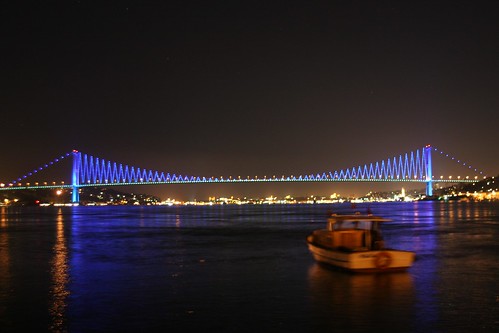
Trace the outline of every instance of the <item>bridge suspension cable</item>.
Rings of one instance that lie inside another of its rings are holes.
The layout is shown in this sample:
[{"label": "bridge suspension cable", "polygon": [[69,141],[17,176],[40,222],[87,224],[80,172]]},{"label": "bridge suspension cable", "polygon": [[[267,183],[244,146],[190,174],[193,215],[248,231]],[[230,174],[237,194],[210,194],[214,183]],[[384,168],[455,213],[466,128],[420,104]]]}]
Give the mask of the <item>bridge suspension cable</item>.
[{"label": "bridge suspension cable", "polygon": [[[73,158],[72,184],[63,187],[73,187],[73,202],[78,201],[78,189],[82,187],[105,185],[161,184],[174,183],[219,183],[242,182],[323,182],[346,181],[400,181],[427,182],[427,194],[431,196],[433,179],[432,170],[432,151],[436,151],[442,156],[458,162],[475,172],[484,173],[461,161],[429,145],[428,145],[420,149],[382,160],[350,168],[314,174],[276,177],[269,178],[249,177],[205,177],[166,173],[148,169],[126,165],[90,155],[74,150],[55,159],[31,171],[10,183],[10,187],[35,174],[70,156]],[[460,179],[453,182],[470,182],[474,180]],[[53,187],[56,185],[50,186],[45,185],[39,187]],[[0,189],[3,189],[5,184],[1,184]]]}]

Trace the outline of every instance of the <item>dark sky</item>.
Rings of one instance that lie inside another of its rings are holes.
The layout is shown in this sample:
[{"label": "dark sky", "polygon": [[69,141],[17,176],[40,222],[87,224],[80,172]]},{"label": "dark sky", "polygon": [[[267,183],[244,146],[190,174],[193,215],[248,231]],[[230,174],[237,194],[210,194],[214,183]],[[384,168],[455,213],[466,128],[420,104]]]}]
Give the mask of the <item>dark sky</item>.
[{"label": "dark sky", "polygon": [[[160,171],[205,176],[307,174],[347,168],[392,157],[430,144],[454,155],[490,175],[498,174],[499,48],[499,7],[495,1],[93,1],[9,1],[0,11],[1,39],[1,73],[0,78],[2,156],[0,166],[0,182],[7,182],[52,159],[74,149],[109,160]],[[325,193],[356,191],[352,185],[324,184],[301,184],[290,186],[275,184],[261,189],[227,186],[215,194],[246,195],[250,192],[308,194],[317,191]],[[163,196],[180,196],[179,191],[200,196],[213,190],[206,185],[154,188]],[[137,192],[149,192],[146,186]]]}]

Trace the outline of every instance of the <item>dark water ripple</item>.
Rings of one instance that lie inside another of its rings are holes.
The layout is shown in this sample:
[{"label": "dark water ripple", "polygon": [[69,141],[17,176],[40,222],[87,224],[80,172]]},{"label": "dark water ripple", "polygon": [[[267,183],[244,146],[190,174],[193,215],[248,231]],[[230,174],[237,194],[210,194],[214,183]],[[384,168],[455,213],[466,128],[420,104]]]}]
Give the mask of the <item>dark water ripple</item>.
[{"label": "dark water ripple", "polygon": [[358,332],[384,331],[403,332],[490,332],[499,330],[499,203],[419,202],[358,204],[355,210],[371,211],[394,220],[385,226],[385,238],[391,247],[415,251],[417,255],[415,265],[406,272],[393,274],[349,274],[315,264],[306,247],[304,238],[312,230],[323,227],[328,213],[352,213],[351,204],[331,205],[303,205],[183,207],[62,207],[0,208],[0,325],[2,332],[191,332],[195,331],[238,332],[313,332],[317,331]]}]

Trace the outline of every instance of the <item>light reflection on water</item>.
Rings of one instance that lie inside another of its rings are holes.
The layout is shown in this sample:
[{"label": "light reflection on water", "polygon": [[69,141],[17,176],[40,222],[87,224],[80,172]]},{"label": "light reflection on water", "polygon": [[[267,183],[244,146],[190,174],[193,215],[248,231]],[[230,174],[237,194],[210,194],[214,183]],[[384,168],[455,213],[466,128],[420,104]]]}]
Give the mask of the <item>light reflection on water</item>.
[{"label": "light reflection on water", "polygon": [[[305,237],[312,230],[324,227],[326,214],[332,210],[339,213],[350,212],[350,206],[311,205],[307,206],[218,207],[92,207],[0,208],[0,327],[9,329],[26,327],[28,331],[81,332],[96,330],[119,331],[158,330],[180,333],[186,327],[199,332],[213,327],[220,332],[253,332],[272,328],[273,332],[314,331],[361,332],[376,328],[401,332],[492,331],[499,328],[499,264],[499,210],[497,204],[420,202],[392,204],[370,204],[373,213],[393,219],[383,232],[391,247],[416,251],[416,262],[407,272],[382,274],[351,274],[326,268],[315,263],[306,246]],[[29,325],[24,318],[35,312],[35,318]],[[480,318],[479,326],[473,318]],[[361,211],[367,207],[357,205]]]},{"label": "light reflection on water", "polygon": [[384,325],[390,321],[390,331],[400,332],[405,330],[413,324],[415,296],[413,281],[411,275],[407,272],[395,272],[375,274],[357,273],[347,273],[342,271],[334,270],[320,264],[314,264],[309,268],[308,277],[310,288],[310,296],[314,312],[322,314],[321,318],[328,323],[321,323],[321,327],[334,327],[350,331],[375,331],[382,330]]},{"label": "light reflection on water", "polygon": [[53,255],[51,274],[52,272],[52,286],[51,291],[52,303],[50,307],[51,325],[50,330],[53,332],[67,332],[67,326],[65,314],[67,306],[67,298],[69,294],[67,287],[69,281],[68,262],[68,254],[64,226],[64,216],[60,207],[57,213],[56,230],[56,237],[55,244],[53,248],[54,256]]},{"label": "light reflection on water", "polygon": [[2,302],[1,300],[7,298],[9,293],[11,289],[10,257],[9,244],[9,236],[6,230],[8,224],[6,216],[6,207],[0,207],[0,313],[0,317],[7,317],[7,306],[6,302]]}]

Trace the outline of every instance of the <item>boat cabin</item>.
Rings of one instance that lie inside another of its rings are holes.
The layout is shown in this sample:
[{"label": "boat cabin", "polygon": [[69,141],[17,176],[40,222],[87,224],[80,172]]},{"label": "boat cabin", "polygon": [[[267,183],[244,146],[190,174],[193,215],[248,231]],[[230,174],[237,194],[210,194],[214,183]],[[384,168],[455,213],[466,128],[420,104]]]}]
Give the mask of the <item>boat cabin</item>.
[{"label": "boat cabin", "polygon": [[384,248],[384,244],[379,223],[390,221],[389,219],[385,219],[377,216],[356,214],[344,216],[346,215],[339,216],[333,213],[328,220],[327,229],[330,235],[329,243],[335,248],[353,251],[378,250]]}]

